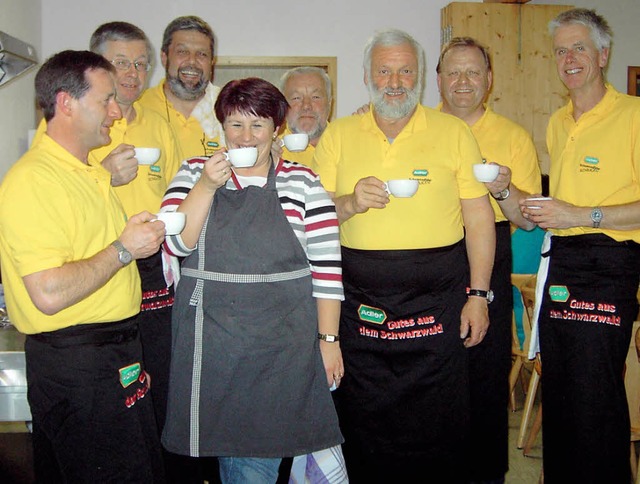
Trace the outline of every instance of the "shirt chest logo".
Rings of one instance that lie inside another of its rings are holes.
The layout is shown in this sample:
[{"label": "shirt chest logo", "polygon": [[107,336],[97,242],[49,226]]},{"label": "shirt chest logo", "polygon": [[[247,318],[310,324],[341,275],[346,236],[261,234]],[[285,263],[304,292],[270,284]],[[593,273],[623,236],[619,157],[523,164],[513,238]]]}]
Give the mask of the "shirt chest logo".
[{"label": "shirt chest logo", "polygon": [[579,172],[584,173],[596,173],[600,171],[599,162],[599,158],[590,156],[585,156],[579,167]]}]

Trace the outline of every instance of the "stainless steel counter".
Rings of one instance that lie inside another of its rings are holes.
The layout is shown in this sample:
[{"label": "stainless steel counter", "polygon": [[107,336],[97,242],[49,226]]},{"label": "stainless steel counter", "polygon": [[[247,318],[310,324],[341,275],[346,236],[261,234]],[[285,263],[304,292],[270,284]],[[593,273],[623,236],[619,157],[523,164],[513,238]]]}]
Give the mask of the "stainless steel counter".
[{"label": "stainless steel counter", "polygon": [[24,348],[25,336],[17,331],[13,326],[0,328],[0,421],[31,421],[31,415],[27,399],[27,387]]}]

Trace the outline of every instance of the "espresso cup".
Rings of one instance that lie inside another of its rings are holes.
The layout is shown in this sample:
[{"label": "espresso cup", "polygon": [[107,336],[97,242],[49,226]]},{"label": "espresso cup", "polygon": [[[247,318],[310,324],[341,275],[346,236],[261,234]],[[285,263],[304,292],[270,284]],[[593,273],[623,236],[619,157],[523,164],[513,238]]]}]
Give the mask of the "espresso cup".
[{"label": "espresso cup", "polygon": [[186,214],[182,212],[161,212],[156,214],[157,220],[161,220],[165,225],[165,229],[166,235],[176,235],[181,233],[185,226],[186,222]]},{"label": "espresso cup", "polygon": [[492,182],[498,177],[500,165],[496,164],[491,164],[479,163],[473,165],[473,172],[476,179],[481,182]]},{"label": "espresso cup", "polygon": [[395,179],[391,180],[388,180],[385,185],[387,192],[397,198],[407,198],[411,197],[415,194],[418,189],[419,185],[419,181],[412,179]]},{"label": "espresso cup", "polygon": [[284,145],[289,151],[294,152],[304,151],[307,147],[309,142],[309,138],[308,134],[304,133],[297,133],[285,135],[283,139]]},{"label": "espresso cup", "polygon": [[135,157],[140,165],[151,165],[158,161],[161,153],[160,148],[146,147],[134,147]]},{"label": "espresso cup", "polygon": [[539,209],[543,208],[539,204],[538,202],[552,200],[552,197],[531,197],[526,199],[524,204],[527,208],[532,209]]},{"label": "espresso cup", "polygon": [[243,148],[239,148],[229,149],[225,154],[226,159],[231,162],[232,165],[237,168],[251,167],[256,163],[258,155],[257,147],[245,147]]}]

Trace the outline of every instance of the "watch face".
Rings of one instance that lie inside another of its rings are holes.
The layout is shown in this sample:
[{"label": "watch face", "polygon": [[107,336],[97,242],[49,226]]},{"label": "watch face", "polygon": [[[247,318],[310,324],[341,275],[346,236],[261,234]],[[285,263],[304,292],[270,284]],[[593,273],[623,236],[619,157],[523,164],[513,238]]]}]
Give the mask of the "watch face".
[{"label": "watch face", "polygon": [[487,299],[488,303],[491,303],[494,299],[494,292],[492,290],[488,290],[487,293]]},{"label": "watch face", "polygon": [[126,249],[119,253],[119,257],[120,261],[124,264],[129,264],[132,260],[132,256],[130,252],[129,253]]}]

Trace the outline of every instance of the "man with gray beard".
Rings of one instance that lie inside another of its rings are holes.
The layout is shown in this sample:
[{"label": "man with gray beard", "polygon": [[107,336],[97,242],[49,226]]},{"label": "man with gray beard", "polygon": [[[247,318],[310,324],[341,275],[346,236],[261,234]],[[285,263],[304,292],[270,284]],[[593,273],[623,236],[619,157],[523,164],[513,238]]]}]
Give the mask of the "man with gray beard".
[{"label": "man with gray beard", "polygon": [[309,137],[309,143],[305,151],[292,152],[283,147],[283,159],[294,161],[309,166],[313,158],[316,146],[328,123],[332,99],[332,87],[330,78],[324,69],[314,66],[303,66],[290,69],[283,74],[280,83],[280,89],[290,106],[286,118],[286,125],[283,131],[282,136],[294,133],[306,133]]},{"label": "man with gray beard", "polygon": [[161,61],[167,76],[156,86],[145,91],[139,102],[145,107],[155,111],[165,118],[175,131],[182,153],[182,159],[198,156],[210,157],[224,142],[222,129],[214,114],[213,107],[220,89],[212,84],[214,61],[214,38],[212,29],[204,20],[195,16],[182,16],[169,23],[164,32],[161,50]]},{"label": "man with gray beard", "polygon": [[[465,482],[468,450],[469,410],[466,348],[480,344],[489,326],[488,305],[494,297],[489,287],[495,248],[494,217],[485,186],[474,179],[471,165],[482,162],[478,146],[467,125],[459,119],[420,105],[425,62],[422,47],[407,33],[393,29],[376,32],[364,50],[364,78],[370,94],[370,112],[339,119],[327,127],[316,148],[312,166],[335,201],[341,232],[345,300],[342,306],[339,334],[346,372],[334,395],[345,443],[343,447],[350,482],[415,482],[416,478],[437,482]],[[420,184],[414,196],[390,197],[385,180],[408,179]]]}]

